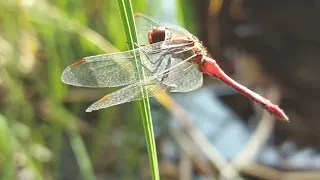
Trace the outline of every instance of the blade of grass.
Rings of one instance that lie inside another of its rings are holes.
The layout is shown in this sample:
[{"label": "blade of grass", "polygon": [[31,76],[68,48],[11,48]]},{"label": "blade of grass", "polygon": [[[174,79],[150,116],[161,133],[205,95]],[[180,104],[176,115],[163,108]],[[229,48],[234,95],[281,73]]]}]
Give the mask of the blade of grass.
[{"label": "blade of grass", "polygon": [[195,17],[196,17],[194,5],[194,1],[190,0],[177,0],[176,3],[177,4],[176,8],[177,16],[181,25],[193,34],[197,34],[197,21]]},{"label": "blade of grass", "polygon": [[14,179],[15,173],[14,162],[13,158],[14,152],[13,142],[12,140],[13,138],[9,127],[7,123],[7,119],[3,116],[0,113],[0,151],[3,158],[2,159],[2,172],[1,179],[6,180]]},{"label": "blade of grass", "polygon": [[78,132],[74,131],[68,131],[68,133],[70,140],[71,146],[75,154],[76,159],[77,159],[83,179],[90,180],[94,180],[96,179],[94,174],[92,165],[91,164],[90,158],[86,150],[86,148],[82,138]]},{"label": "blade of grass", "polygon": [[[147,150],[148,148],[149,161],[151,168],[153,180],[159,180],[159,172],[157,156],[155,140],[154,135],[149,101],[147,92],[145,88],[141,87],[142,95],[143,99],[139,102],[143,123],[146,138]],[[136,30],[134,18],[131,1],[129,0],[118,0],[119,8],[126,36],[128,43],[129,49],[134,49],[134,43],[139,43]],[[145,77],[143,69],[138,65],[140,60],[136,57],[136,65],[139,76],[140,81],[143,81]]]},{"label": "blade of grass", "polygon": [[[81,121],[75,116],[73,114],[66,110],[61,106],[55,103],[48,103],[46,108],[49,109],[48,113],[47,113],[45,118],[49,120],[49,122],[53,122],[64,125],[64,130],[67,132],[71,147],[74,153],[77,160],[82,178],[86,180],[95,180],[96,178],[95,176],[93,167],[91,163],[90,157],[87,151],[87,149],[79,131],[79,124],[77,124]],[[61,121],[61,117],[63,117],[64,122]]]}]

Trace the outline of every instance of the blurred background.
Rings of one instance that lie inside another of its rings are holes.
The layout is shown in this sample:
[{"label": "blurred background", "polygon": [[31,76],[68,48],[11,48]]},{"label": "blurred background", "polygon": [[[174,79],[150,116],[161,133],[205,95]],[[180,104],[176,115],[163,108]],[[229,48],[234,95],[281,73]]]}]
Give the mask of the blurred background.
[{"label": "blurred background", "polygon": [[[215,79],[205,77],[204,87],[189,93],[170,93],[172,99],[165,96],[157,100],[151,97],[151,107],[157,146],[161,179],[173,180],[178,179],[188,180],[195,179],[320,179],[320,129],[320,93],[319,63],[320,55],[320,3],[315,0],[175,0],[132,0],[134,12],[141,12],[160,21],[178,24],[200,38],[211,54],[228,74],[238,81],[280,105],[290,118],[290,122],[276,120],[252,102]],[[150,172],[142,122],[138,103],[129,103],[89,113],[84,112],[88,106],[106,94],[117,89],[100,89],[80,88],[64,85],[60,79],[61,73],[66,66],[86,56],[127,50],[127,45],[116,0],[72,0],[68,1],[30,0],[0,0],[0,179],[8,180],[59,179],[63,180],[78,179],[150,179]]]}]

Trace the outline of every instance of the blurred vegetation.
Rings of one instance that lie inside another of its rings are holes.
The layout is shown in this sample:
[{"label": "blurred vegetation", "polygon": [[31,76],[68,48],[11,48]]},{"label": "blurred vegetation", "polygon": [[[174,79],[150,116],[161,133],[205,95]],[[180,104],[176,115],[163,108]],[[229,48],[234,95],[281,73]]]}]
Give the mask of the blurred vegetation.
[{"label": "blurred vegetation", "polygon": [[[116,90],[112,88],[100,89],[81,88],[64,85],[60,79],[61,73],[66,66],[86,56],[127,50],[128,46],[116,0],[95,0],[91,1],[77,0],[64,1],[34,0],[0,0],[0,179],[8,180],[15,179],[23,180],[29,179],[150,179],[150,170],[141,116],[138,103],[129,103],[89,113],[84,111],[88,106],[106,94]],[[222,68],[229,73],[236,70],[242,80],[253,87],[263,87],[267,84],[279,84],[283,95],[282,105],[292,121],[288,124],[276,120],[269,144],[275,149],[283,143],[290,142],[303,148],[311,147],[319,151],[319,111],[315,111],[319,105],[319,79],[317,75],[319,61],[319,24],[316,17],[320,14],[318,4],[311,0],[302,1],[230,0],[213,0],[209,1],[187,0],[176,0],[175,11],[179,24],[199,37]],[[250,132],[260,121],[249,122],[252,112],[251,103],[243,96],[241,99],[237,97],[225,98],[242,119]],[[155,0],[132,0],[134,11],[161,18],[163,14],[163,1]],[[194,154],[192,171],[218,177],[220,171],[214,167],[215,161],[208,165],[200,160],[199,154]],[[285,172],[281,172],[275,169],[270,174],[270,167],[255,164],[243,173],[258,177],[284,177]],[[172,159],[160,162],[160,176],[179,177],[179,156]],[[293,169],[285,158],[292,156],[281,150],[282,156],[276,162],[279,169]],[[165,142],[167,136],[174,136],[171,128],[159,135],[157,141],[158,152],[162,150],[158,144]],[[156,112],[153,117],[165,121],[169,113]],[[161,174],[161,167],[166,172]],[[169,144],[171,149],[176,145]],[[306,165],[305,169],[313,169]],[[298,176],[290,174],[290,178]],[[206,80],[207,84],[214,82]],[[233,141],[239,141],[236,136]],[[161,161],[161,151],[158,155]]]},{"label": "blurred vegetation", "polygon": [[[65,67],[80,58],[91,55],[114,52],[128,49],[118,8],[117,1],[66,1],[62,0],[54,1],[27,1],[0,1],[0,132],[0,169],[1,179],[29,178],[34,179],[77,179],[72,172],[80,170],[79,178],[88,179],[95,179],[94,171],[107,171],[108,166],[112,172],[124,172],[122,177],[132,177],[138,175],[136,170],[139,166],[141,152],[140,148],[143,141],[143,129],[139,110],[135,103],[128,104],[123,108],[110,108],[92,113],[85,113],[84,109],[93,102],[112,90],[108,89],[95,90],[69,87],[63,84],[60,79],[61,73]],[[133,3],[135,11],[140,12],[146,9],[146,1],[136,0]],[[131,134],[129,139],[124,133]],[[72,159],[76,159],[76,163],[72,163]],[[69,153],[71,147],[73,153]],[[119,126],[116,130],[112,128]]]}]

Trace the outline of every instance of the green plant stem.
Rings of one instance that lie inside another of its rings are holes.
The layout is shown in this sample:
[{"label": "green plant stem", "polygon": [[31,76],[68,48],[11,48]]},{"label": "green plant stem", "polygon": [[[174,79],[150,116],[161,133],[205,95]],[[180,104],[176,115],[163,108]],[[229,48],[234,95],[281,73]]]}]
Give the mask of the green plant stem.
[{"label": "green plant stem", "polygon": [[[141,86],[142,95],[143,99],[139,102],[143,123],[146,138],[146,142],[148,150],[149,160],[151,168],[153,180],[159,180],[159,172],[157,156],[156,147],[153,129],[152,122],[150,107],[147,90]],[[130,0],[118,0],[119,8],[126,36],[128,43],[129,49],[134,49],[134,45],[135,43],[139,44],[135,24],[133,12],[131,2]],[[136,57],[136,66],[139,76],[140,81],[143,81],[145,77],[143,69],[138,65],[141,60]]]},{"label": "green plant stem", "polygon": [[92,166],[90,160],[89,155],[87,154],[85,145],[79,133],[78,132],[70,131],[68,133],[69,135],[71,146],[75,154],[75,156],[78,162],[83,179],[88,180],[94,180],[96,179],[94,174]]},{"label": "green plant stem", "polygon": [[10,130],[10,128],[5,117],[0,114],[0,151],[2,155],[2,168],[1,166],[2,172],[1,179],[5,180],[9,180],[14,179],[15,175],[14,161],[13,156],[14,158],[14,136]]}]

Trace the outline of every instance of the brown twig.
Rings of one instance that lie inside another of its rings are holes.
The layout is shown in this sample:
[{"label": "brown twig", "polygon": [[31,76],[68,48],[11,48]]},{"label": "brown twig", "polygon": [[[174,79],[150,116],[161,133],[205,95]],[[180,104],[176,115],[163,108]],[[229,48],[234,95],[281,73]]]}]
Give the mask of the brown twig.
[{"label": "brown twig", "polygon": [[[228,161],[224,159],[213,145],[208,141],[206,137],[193,126],[192,127],[192,122],[189,118],[186,112],[177,104],[174,101],[171,97],[166,94],[161,94],[159,93],[156,97],[158,101],[172,113],[180,122],[184,131],[186,132],[198,147],[205,155],[214,166],[220,171],[222,171],[226,166],[227,168],[229,164]],[[231,179],[235,177],[237,179],[242,179],[236,170],[235,170],[231,167],[229,173],[224,177],[227,179]]]},{"label": "brown twig", "polygon": [[[194,142],[191,142],[190,138],[185,135],[181,130],[177,129],[170,129],[170,133],[181,148],[184,154],[188,156],[202,173],[207,177],[211,179],[213,179],[213,174],[210,168],[205,164],[197,157],[197,153],[198,151]],[[186,172],[184,171],[182,172],[180,172],[180,179],[185,179],[185,175],[181,176],[181,174],[183,174]]]}]

